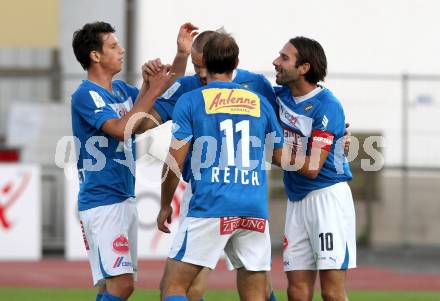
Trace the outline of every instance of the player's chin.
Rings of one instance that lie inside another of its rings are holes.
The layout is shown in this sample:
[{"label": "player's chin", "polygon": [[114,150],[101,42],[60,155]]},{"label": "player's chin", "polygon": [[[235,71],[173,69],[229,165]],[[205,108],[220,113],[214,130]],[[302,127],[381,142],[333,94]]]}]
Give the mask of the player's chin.
[{"label": "player's chin", "polygon": [[281,85],[285,83],[285,82],[281,77],[277,76],[276,77],[275,82],[279,85]]},{"label": "player's chin", "polygon": [[120,65],[116,68],[115,69],[115,74],[121,72],[122,70],[122,64]]}]

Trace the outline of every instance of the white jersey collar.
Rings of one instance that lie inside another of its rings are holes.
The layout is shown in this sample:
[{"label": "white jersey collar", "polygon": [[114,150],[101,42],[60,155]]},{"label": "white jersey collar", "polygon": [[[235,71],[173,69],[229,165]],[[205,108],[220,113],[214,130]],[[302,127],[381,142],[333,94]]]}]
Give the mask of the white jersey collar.
[{"label": "white jersey collar", "polygon": [[323,88],[323,87],[318,85],[315,89],[305,95],[297,97],[292,96],[292,97],[296,104],[298,104],[315,96],[324,89]]},{"label": "white jersey collar", "polygon": [[231,81],[234,82],[235,79],[237,75],[237,69],[234,69],[233,72]]}]

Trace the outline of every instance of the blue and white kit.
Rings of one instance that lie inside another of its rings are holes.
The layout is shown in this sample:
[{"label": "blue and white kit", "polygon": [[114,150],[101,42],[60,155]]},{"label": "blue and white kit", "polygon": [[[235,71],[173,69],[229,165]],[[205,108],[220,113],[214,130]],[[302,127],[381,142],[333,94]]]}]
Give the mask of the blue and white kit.
[{"label": "blue and white kit", "polygon": [[192,145],[191,156],[188,162],[190,168],[189,177],[192,193],[187,216],[183,221],[174,241],[170,257],[179,260],[213,268],[224,249],[235,268],[243,266],[250,270],[270,270],[270,240],[268,229],[267,181],[265,172],[264,149],[266,136],[270,133],[275,149],[283,146],[282,132],[272,108],[264,97],[248,90],[238,84],[223,82],[212,82],[202,88],[187,93],[179,98],[173,113],[174,139],[189,141]]},{"label": "blue and white kit", "polygon": [[135,173],[135,155],[134,139],[129,139],[124,143],[104,133],[101,129],[102,125],[108,120],[122,117],[131,110],[139,92],[137,88],[128,85],[121,81],[112,81],[112,92],[86,79],[72,95],[71,104],[73,134],[77,139],[76,149],[80,151],[77,165],[80,184],[80,190],[78,196],[78,207],[83,236],[93,275],[93,281],[96,286],[101,283],[108,277],[128,273],[136,274],[137,266],[137,239],[138,217],[134,196]]},{"label": "blue and white kit", "polygon": [[309,155],[313,144],[328,152],[328,156],[317,177],[313,179],[306,177],[295,171],[284,171],[284,182],[289,201],[287,206],[285,232],[284,267],[285,271],[296,270],[344,269],[356,267],[355,214],[351,192],[347,183],[352,177],[343,149],[343,138],[345,130],[345,115],[339,100],[327,89],[319,86],[308,94],[300,97],[293,97],[287,87],[275,87],[279,117],[284,133],[285,142],[294,152]]}]

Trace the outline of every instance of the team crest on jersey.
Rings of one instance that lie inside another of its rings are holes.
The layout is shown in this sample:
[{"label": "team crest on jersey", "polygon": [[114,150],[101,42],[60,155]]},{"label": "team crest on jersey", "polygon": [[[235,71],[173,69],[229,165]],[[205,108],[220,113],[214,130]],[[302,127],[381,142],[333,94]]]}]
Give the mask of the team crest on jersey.
[{"label": "team crest on jersey", "polygon": [[311,105],[307,105],[304,109],[304,112],[307,112],[313,108],[313,105],[309,104]]},{"label": "team crest on jersey", "polygon": [[214,88],[212,89],[206,89],[202,91],[205,104],[205,109],[207,114],[214,114],[223,113],[232,114],[249,115],[255,117],[260,117],[260,98],[256,94],[246,90],[240,89],[222,89]]}]

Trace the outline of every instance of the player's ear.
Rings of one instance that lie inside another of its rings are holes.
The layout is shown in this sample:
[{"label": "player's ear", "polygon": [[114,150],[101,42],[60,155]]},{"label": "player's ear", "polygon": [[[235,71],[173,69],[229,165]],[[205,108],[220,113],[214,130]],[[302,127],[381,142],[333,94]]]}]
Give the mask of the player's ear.
[{"label": "player's ear", "polygon": [[238,67],[239,62],[239,58],[237,58],[235,62],[234,70],[235,69]]},{"label": "player's ear", "polygon": [[89,53],[89,55],[90,61],[95,63],[99,63],[100,61],[100,53],[98,51],[94,50]]},{"label": "player's ear", "polygon": [[300,75],[305,75],[310,69],[310,64],[308,63],[303,63],[305,64],[301,64],[298,68],[298,72],[299,70]]}]

